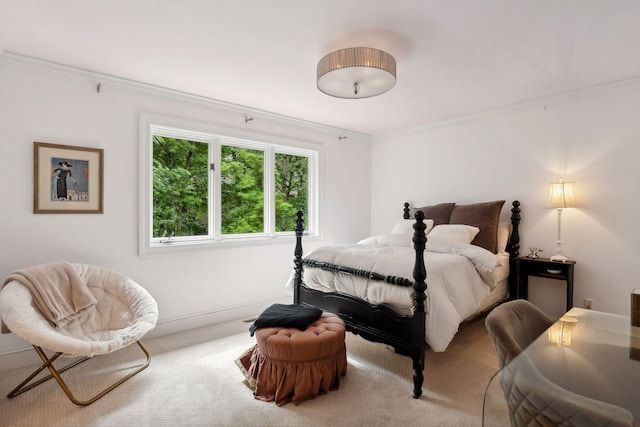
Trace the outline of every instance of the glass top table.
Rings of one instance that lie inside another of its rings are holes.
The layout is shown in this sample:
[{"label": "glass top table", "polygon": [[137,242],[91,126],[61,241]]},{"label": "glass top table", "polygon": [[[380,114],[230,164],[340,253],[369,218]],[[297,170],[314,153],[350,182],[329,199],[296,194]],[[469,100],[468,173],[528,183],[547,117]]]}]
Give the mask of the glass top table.
[{"label": "glass top table", "polygon": [[[483,426],[527,425],[528,421],[537,414],[546,419],[547,414],[556,419],[571,418],[572,425],[588,425],[594,419],[612,420],[613,425],[640,426],[640,328],[631,326],[629,317],[578,308],[573,308],[564,315],[578,320],[573,328],[570,345],[561,345],[550,341],[551,334],[547,331],[540,336],[519,355],[512,360],[492,378],[485,391],[483,413]],[[561,324],[557,322],[549,330],[556,330]]]}]

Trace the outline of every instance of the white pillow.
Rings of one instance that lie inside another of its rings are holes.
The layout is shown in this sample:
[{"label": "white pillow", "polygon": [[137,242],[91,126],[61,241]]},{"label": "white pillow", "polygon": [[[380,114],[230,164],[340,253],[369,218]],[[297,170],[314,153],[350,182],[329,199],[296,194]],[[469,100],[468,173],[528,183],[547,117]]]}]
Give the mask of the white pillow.
[{"label": "white pillow", "polygon": [[429,234],[429,238],[434,237],[447,240],[451,242],[457,243],[470,244],[479,232],[479,228],[473,226],[458,224],[441,224],[434,227]]},{"label": "white pillow", "polygon": [[404,234],[387,234],[385,235],[377,235],[366,238],[356,243],[361,244],[375,245],[384,246],[412,246],[412,241],[411,236]]},{"label": "white pillow", "polygon": [[[409,235],[413,236],[414,232],[413,228],[413,224],[415,224],[415,219],[401,219],[396,222],[390,234],[402,234]],[[431,219],[425,219],[424,222],[426,226],[427,226],[425,230],[425,234],[429,234],[432,229],[434,225],[434,221]]]},{"label": "white pillow", "polygon": [[497,233],[497,247],[498,253],[505,253],[512,227],[511,223],[507,222],[500,222],[498,226]]}]

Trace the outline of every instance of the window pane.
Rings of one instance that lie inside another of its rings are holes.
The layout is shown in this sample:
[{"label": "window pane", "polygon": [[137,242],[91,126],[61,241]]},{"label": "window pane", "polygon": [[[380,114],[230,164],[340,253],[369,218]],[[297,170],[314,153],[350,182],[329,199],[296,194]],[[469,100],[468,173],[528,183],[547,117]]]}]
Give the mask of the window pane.
[{"label": "window pane", "polygon": [[222,234],[232,234],[261,233],[265,232],[264,222],[264,151],[251,149],[222,145],[221,150],[221,228]]},{"label": "window pane", "polygon": [[276,153],[275,160],[275,191],[276,231],[295,231],[296,211],[301,210],[308,215],[308,171],[309,159],[306,157],[286,154]]},{"label": "window pane", "polygon": [[208,232],[208,169],[209,159],[207,143],[197,142],[154,135],[153,140],[153,238],[172,235],[177,236],[206,236]]}]

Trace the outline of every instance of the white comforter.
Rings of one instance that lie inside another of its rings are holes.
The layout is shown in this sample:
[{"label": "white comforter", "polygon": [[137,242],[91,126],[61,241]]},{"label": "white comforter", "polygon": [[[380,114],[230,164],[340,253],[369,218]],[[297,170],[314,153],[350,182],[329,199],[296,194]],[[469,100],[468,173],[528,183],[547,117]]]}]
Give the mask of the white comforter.
[{"label": "white comforter", "polygon": [[[455,334],[461,322],[478,311],[482,302],[496,283],[495,270],[501,263],[499,257],[481,247],[429,239],[424,256],[427,273],[426,325],[426,341],[434,351],[444,351]],[[390,275],[413,279],[415,252],[413,248],[405,246],[358,244],[320,247],[304,258]],[[369,280],[345,274],[335,273],[305,266],[303,280],[308,287],[328,292],[337,292],[353,295],[373,304],[384,304],[402,314],[411,314],[413,306],[411,296],[414,288],[391,285],[384,282]],[[292,287],[291,279],[287,287]]]}]

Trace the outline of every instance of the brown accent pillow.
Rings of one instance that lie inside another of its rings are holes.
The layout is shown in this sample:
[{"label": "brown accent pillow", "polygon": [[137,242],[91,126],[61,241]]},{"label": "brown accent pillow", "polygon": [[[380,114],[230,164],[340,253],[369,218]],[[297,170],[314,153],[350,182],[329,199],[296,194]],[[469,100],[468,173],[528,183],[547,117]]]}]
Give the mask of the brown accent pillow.
[{"label": "brown accent pillow", "polygon": [[453,208],[454,210],[455,203],[442,203],[440,204],[417,208],[416,207],[415,211],[421,210],[424,214],[426,219],[432,219],[434,222],[434,226],[441,224],[447,224],[450,222],[450,218]]},{"label": "brown accent pillow", "polygon": [[494,253],[498,253],[497,242],[497,233],[500,214],[502,207],[505,202],[504,200],[489,202],[464,205],[456,205],[451,212],[450,221],[451,224],[464,224],[478,227],[480,231],[471,243],[474,245],[482,247]]}]

